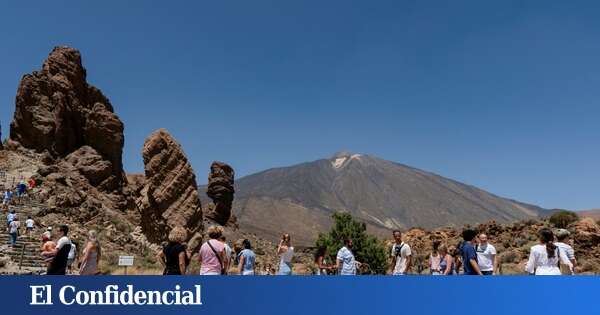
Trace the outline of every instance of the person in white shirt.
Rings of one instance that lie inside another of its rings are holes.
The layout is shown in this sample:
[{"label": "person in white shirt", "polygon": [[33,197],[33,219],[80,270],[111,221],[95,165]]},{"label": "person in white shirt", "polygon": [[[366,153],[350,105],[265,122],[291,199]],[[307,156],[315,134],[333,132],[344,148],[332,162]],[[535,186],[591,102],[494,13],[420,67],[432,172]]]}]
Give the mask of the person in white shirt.
[{"label": "person in white shirt", "polygon": [[28,217],[25,223],[26,223],[26,227],[29,239],[30,237],[31,239],[31,233],[33,230],[35,222],[34,221],[31,217],[32,216],[28,216]]},{"label": "person in white shirt", "polygon": [[225,259],[223,263],[224,263],[225,267],[224,267],[226,272],[229,273],[229,270],[233,264],[232,265],[233,257],[233,250],[228,244],[226,240],[226,236],[222,235],[219,240],[223,243],[224,247],[224,251]]},{"label": "person in white shirt", "polygon": [[60,237],[56,244],[56,248],[48,252],[53,259],[47,270],[47,275],[65,275],[67,267],[68,255],[71,249],[72,244],[70,239],[67,237],[69,229],[67,225],[60,225],[58,231]]},{"label": "person in white shirt", "polygon": [[344,239],[344,245],[338,252],[336,258],[337,267],[339,275],[356,275],[358,262],[356,262],[355,257],[352,251],[353,243],[352,239]]},{"label": "person in white shirt", "polygon": [[16,246],[17,238],[19,233],[20,223],[18,218],[17,215],[14,215],[14,219],[10,222],[9,227],[9,232],[11,239],[11,247],[15,247]]},{"label": "person in white shirt", "polygon": [[[572,263],[572,268],[569,269],[565,268],[561,268],[561,272],[564,274],[568,273],[573,274],[575,273],[575,268],[577,265],[577,259],[576,261],[574,250],[572,246],[568,244],[569,240],[570,232],[565,229],[559,229],[556,234],[557,242],[553,243],[562,251],[564,251],[567,257]],[[561,267],[568,267],[561,263]]]},{"label": "person in white shirt", "polygon": [[398,230],[393,231],[393,235],[395,242],[391,249],[390,258],[391,256],[391,266],[393,266],[393,275],[407,275],[410,271],[412,264],[412,254],[410,246],[407,243],[403,242],[401,232]]},{"label": "person in white shirt", "polygon": [[497,253],[495,248],[492,244],[488,243],[487,235],[485,233],[481,233],[478,238],[479,242],[476,246],[477,260],[480,270],[483,275],[495,275],[497,268]]},{"label": "person in white shirt", "polygon": [[281,256],[279,270],[278,275],[292,275],[292,260],[294,253],[294,248],[291,244],[291,238],[289,234],[284,234],[281,239],[279,244],[277,253]]},{"label": "person in white shirt", "polygon": [[561,250],[553,243],[554,239],[554,234],[549,228],[542,228],[539,232],[540,244],[533,246],[530,251],[530,256],[525,269],[529,274],[542,275],[562,275],[559,266],[559,262],[562,262],[572,268],[572,264],[567,257],[565,252]]}]

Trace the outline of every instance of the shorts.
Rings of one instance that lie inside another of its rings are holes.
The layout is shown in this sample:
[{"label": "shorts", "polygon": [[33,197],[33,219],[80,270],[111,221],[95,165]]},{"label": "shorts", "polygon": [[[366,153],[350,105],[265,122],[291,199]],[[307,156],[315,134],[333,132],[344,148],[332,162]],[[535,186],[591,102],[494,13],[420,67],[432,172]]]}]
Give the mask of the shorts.
[{"label": "shorts", "polygon": [[26,227],[27,231],[32,231],[33,229],[33,227],[27,227],[27,229]]},{"label": "shorts", "polygon": [[206,272],[202,273],[201,271],[200,275],[210,276],[219,275],[221,274],[218,272]]},{"label": "shorts", "polygon": [[493,275],[493,271],[481,271],[483,275]]}]

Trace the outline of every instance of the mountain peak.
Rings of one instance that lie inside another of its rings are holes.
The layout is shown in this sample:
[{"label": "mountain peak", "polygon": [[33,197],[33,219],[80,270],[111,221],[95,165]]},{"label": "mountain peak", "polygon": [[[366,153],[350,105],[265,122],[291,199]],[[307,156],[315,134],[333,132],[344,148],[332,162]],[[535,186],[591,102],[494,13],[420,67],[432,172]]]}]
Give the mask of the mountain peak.
[{"label": "mountain peak", "polygon": [[331,160],[332,167],[336,169],[340,169],[353,159],[358,159],[362,156],[359,154],[354,154],[350,152],[346,151],[341,151],[334,154],[334,155]]}]

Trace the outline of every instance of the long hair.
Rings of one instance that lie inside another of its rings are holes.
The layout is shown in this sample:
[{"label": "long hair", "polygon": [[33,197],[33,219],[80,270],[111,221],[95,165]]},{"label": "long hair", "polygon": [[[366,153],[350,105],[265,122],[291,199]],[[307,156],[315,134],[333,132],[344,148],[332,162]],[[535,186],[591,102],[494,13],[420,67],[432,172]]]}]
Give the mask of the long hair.
[{"label": "long hair", "polygon": [[314,258],[314,262],[317,263],[319,258],[322,257],[324,257],[327,249],[325,246],[321,246],[319,247],[318,247],[315,253]]},{"label": "long hair", "polygon": [[546,228],[542,228],[539,232],[539,237],[542,243],[546,245],[547,254],[548,258],[552,258],[555,257],[555,253],[557,246],[553,244],[554,239],[554,235],[552,231],[550,229]]}]

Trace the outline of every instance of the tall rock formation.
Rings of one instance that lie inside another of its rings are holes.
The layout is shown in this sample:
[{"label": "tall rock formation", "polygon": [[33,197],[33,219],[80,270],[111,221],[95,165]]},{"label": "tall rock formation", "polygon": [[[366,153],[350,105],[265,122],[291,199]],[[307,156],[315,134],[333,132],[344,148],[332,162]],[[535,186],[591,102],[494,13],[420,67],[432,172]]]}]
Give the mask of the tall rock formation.
[{"label": "tall rock formation", "polygon": [[145,167],[145,183],[140,193],[137,203],[140,210],[142,230],[150,242],[159,243],[167,240],[168,234],[174,226],[184,226],[188,232],[188,248],[193,249],[199,248],[202,238],[202,210],[198,192],[195,174],[182,148],[166,130],[161,129],[156,131],[147,138],[144,144],[143,157]]},{"label": "tall rock formation", "polygon": [[209,210],[206,216],[210,219],[222,225],[226,225],[231,216],[232,205],[234,198],[234,178],[235,174],[233,168],[225,163],[216,161],[211,164],[211,171],[208,178],[207,195],[212,199],[213,203],[209,206]]},{"label": "tall rock formation", "polygon": [[114,112],[112,105],[100,90],[88,84],[86,80],[86,71],[82,64],[81,56],[78,50],[67,47],[55,47],[40,70],[23,76],[17,92],[15,112],[10,131],[10,146],[24,148],[47,154],[51,159],[62,159],[85,146],[92,148],[107,165],[109,170],[104,177],[94,179],[92,185],[106,192],[120,190],[126,181],[122,168],[122,150],[124,143],[123,124]]}]

